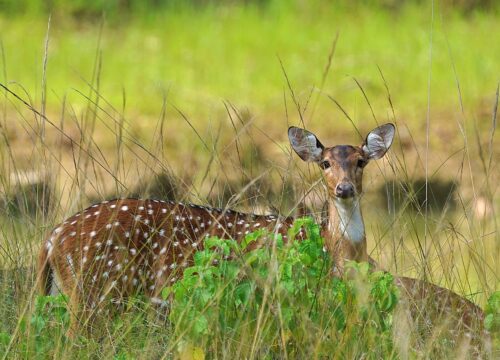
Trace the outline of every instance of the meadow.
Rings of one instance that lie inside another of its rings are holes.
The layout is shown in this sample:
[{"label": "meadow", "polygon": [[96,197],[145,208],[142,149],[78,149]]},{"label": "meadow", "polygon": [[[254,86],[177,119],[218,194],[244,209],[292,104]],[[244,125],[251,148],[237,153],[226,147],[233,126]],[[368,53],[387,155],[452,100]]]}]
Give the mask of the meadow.
[{"label": "meadow", "polygon": [[[323,218],[326,193],[318,168],[301,163],[290,149],[286,135],[288,125],[303,126],[317,134],[325,145],[361,143],[366,133],[378,124],[393,122],[397,127],[397,138],[386,160],[371,165],[365,170],[363,204],[370,255],[391,273],[424,279],[450,289],[486,309],[493,294],[500,289],[500,254],[498,177],[500,156],[497,131],[500,70],[500,44],[494,37],[500,30],[500,9],[493,4],[486,8],[453,7],[452,2],[373,2],[279,1],[179,3],[151,10],[131,0],[129,10],[86,5],[79,6],[61,0],[49,11],[43,8],[44,2],[8,2],[0,16],[1,107],[0,118],[0,262],[1,266],[0,349],[5,350],[5,358],[84,357],[92,353],[108,358],[171,357],[185,334],[161,322],[139,298],[128,315],[103,330],[99,339],[84,339],[68,344],[63,333],[67,322],[63,299],[36,298],[32,271],[38,249],[49,230],[66,217],[96,201],[126,196],[161,198],[236,209],[249,212],[297,215],[299,208],[319,222]],[[206,338],[187,353],[195,356],[229,357],[248,353],[250,357],[301,357],[308,351],[321,357],[336,350],[335,340],[345,345],[342,357],[367,355],[376,343],[378,331],[391,308],[350,312],[353,327],[337,326],[322,346],[306,335],[309,329],[325,329],[305,310],[310,303],[290,304],[301,316],[296,335],[283,322],[273,323],[273,315],[248,312],[229,330],[218,322],[215,333],[219,340],[212,348]],[[412,344],[394,346],[390,325],[372,357],[424,357],[449,354],[450,349],[415,350]],[[250,315],[255,313],[266,327],[256,329]],[[384,293],[373,295],[387,306]],[[257,334],[249,345],[244,341],[252,332]],[[194,338],[207,329],[202,323]],[[356,346],[361,329],[368,329]],[[332,321],[337,323],[341,317],[337,311]],[[370,284],[385,280],[367,279]]]}]

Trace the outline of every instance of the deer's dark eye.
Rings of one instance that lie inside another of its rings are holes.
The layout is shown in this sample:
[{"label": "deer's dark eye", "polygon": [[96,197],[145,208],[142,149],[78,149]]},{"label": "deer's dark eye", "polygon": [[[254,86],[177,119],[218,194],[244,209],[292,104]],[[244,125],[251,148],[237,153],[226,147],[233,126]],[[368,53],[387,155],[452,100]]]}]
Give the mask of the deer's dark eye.
[{"label": "deer's dark eye", "polygon": [[364,159],[359,159],[358,158],[357,167],[362,168],[367,164],[367,161]]},{"label": "deer's dark eye", "polygon": [[325,160],[321,162],[320,161],[319,165],[323,170],[327,169],[331,166],[329,162],[330,161]]}]

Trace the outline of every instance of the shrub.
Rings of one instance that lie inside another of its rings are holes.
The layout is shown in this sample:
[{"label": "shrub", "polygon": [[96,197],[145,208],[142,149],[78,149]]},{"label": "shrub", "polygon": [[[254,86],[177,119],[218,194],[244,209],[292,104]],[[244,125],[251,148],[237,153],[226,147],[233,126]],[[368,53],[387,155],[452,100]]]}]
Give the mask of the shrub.
[{"label": "shrub", "polygon": [[[295,241],[285,244],[280,237],[260,231],[248,235],[243,243],[239,244],[232,240],[209,238],[205,240],[205,250],[195,253],[194,265],[185,270],[183,278],[163,291],[164,299],[173,299],[169,320],[173,323],[175,337],[181,339],[180,348],[203,348],[216,358],[224,352],[250,354],[274,357],[284,354],[302,357],[313,351],[320,357],[328,356],[333,350],[341,348],[345,356],[368,354],[375,357],[392,352],[391,335],[391,312],[397,303],[397,289],[390,274],[379,272],[370,273],[368,264],[349,263],[353,275],[351,279],[330,278],[329,272],[333,264],[324,249],[318,226],[310,219],[303,219],[296,222],[290,234],[291,238],[304,226],[309,238],[302,242]],[[245,251],[249,244],[263,239],[275,240],[275,247],[265,247],[251,251]]]}]

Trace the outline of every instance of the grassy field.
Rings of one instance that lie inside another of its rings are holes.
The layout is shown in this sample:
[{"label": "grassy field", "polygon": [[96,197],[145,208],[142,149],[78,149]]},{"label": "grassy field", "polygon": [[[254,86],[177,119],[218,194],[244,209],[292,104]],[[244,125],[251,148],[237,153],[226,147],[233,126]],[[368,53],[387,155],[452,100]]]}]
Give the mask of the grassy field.
[{"label": "grassy field", "polygon": [[[307,126],[326,146],[341,143],[358,144],[377,123],[394,122],[398,129],[397,139],[387,159],[365,170],[363,207],[371,256],[392,273],[422,278],[453,290],[484,307],[489,296],[500,287],[500,254],[498,177],[500,154],[496,129],[500,67],[500,44],[494,36],[500,32],[499,9],[465,11],[440,3],[412,3],[396,7],[317,1],[268,1],[263,5],[232,3],[194,7],[180,5],[151,12],[69,14],[62,6],[50,17],[35,6],[27,12],[0,13],[0,82],[12,92],[2,89],[0,124],[1,171],[0,262],[4,269],[31,269],[38,248],[48,230],[68,215],[97,200],[129,195],[162,197],[218,206],[230,204],[238,210],[295,214],[298,204],[305,202],[311,215],[320,220],[326,195],[317,168],[301,164],[289,148],[286,132],[289,125]],[[3,284],[1,332],[11,333],[33,300],[32,272],[17,270]],[[138,339],[152,350],[171,335],[152,326],[155,337]],[[103,355],[120,354],[111,342],[93,343]],[[131,325],[112,330],[127,340],[139,329]],[[72,357],[63,351],[58,357]]]},{"label": "grassy field", "polygon": [[[355,121],[372,118],[355,79],[363,86],[379,118],[386,118],[388,106],[385,85],[380,75],[380,70],[384,75],[400,118],[404,118],[413,126],[418,125],[425,116],[429,96],[435,113],[447,111],[447,115],[460,113],[459,101],[463,102],[467,117],[483,119],[483,111],[490,112],[497,83],[499,45],[490,36],[498,31],[497,13],[473,13],[466,16],[450,9],[441,11],[437,3],[432,16],[431,6],[407,6],[393,11],[370,7],[333,6],[319,1],[292,6],[283,1],[263,9],[255,6],[209,7],[196,11],[188,8],[173,12],[166,11],[138,17],[130,16],[107,21],[97,17],[87,21],[55,14],[50,23],[46,79],[47,89],[46,106],[58,115],[64,95],[73,104],[82,106],[87,102],[77,91],[87,94],[88,84],[95,81],[96,56],[100,57],[100,94],[121,110],[124,95],[129,116],[157,117],[165,92],[171,102],[195,117],[219,116],[223,100],[230,101],[267,120],[283,115],[283,94],[287,86],[280,63],[281,59],[297,97],[304,107],[309,97],[313,97],[310,119],[311,124],[321,124],[327,119],[343,118],[327,95],[334,97],[353,115]],[[35,102],[40,103],[45,39],[47,35],[47,17],[0,16],[4,59],[4,82],[16,82],[25,87]],[[324,76],[332,46],[337,33],[339,37],[329,73]],[[460,101],[457,81],[462,97]]]}]

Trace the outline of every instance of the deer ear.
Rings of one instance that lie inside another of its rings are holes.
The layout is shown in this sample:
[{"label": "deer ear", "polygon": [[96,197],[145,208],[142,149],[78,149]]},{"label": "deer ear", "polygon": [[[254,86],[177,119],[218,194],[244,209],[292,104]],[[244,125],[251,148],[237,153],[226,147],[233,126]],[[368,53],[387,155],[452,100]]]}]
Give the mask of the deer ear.
[{"label": "deer ear", "polygon": [[322,155],[324,147],[314,134],[304,129],[296,127],[290,127],[288,130],[288,135],[290,143],[292,147],[302,160],[310,162],[318,162],[322,160]]},{"label": "deer ear", "polygon": [[384,156],[387,151],[390,147],[393,141],[395,132],[395,127],[392,123],[388,123],[380,126],[371,131],[367,136],[362,148],[365,153],[369,159],[379,159]]}]

